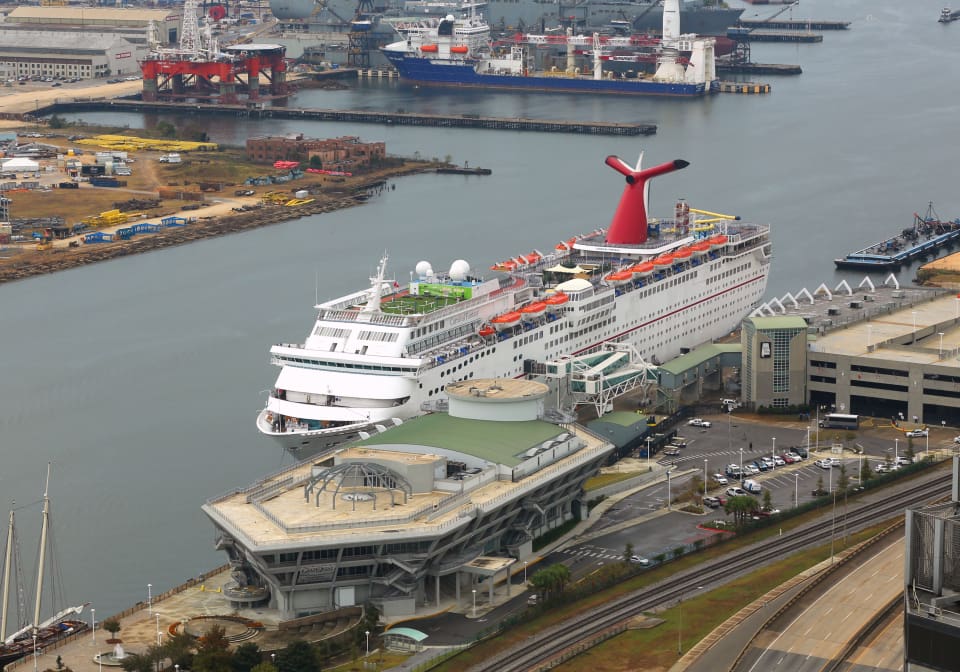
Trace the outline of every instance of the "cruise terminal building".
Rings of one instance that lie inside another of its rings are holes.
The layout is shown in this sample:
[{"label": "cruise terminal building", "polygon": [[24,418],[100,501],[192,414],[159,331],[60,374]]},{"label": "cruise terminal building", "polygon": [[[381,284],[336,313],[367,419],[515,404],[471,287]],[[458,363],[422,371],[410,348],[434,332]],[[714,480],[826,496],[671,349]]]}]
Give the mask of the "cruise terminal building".
[{"label": "cruise terminal building", "polygon": [[387,617],[413,615],[418,605],[437,606],[445,599],[486,602],[495,584],[507,579],[532,552],[533,539],[581,514],[584,481],[599,468],[613,450],[613,444],[545,408],[548,386],[531,380],[467,380],[447,386],[450,409],[416,418],[310,462],[298,464],[251,485],[207,502],[202,508],[216,527],[217,546],[228,553],[234,580],[224,592],[237,608],[265,604],[292,618],[372,601]]}]

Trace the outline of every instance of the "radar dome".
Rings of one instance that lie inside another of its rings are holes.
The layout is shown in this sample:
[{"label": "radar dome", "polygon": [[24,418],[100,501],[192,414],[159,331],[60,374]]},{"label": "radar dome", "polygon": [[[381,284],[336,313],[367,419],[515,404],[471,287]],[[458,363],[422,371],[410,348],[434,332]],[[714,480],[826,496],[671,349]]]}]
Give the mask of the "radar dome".
[{"label": "radar dome", "polygon": [[449,276],[456,281],[464,281],[470,272],[470,266],[467,261],[460,259],[452,262],[449,272]]},{"label": "radar dome", "polygon": [[415,267],[415,272],[418,277],[425,277],[429,276],[433,274],[433,270],[430,262],[424,260],[417,263]]},{"label": "radar dome", "polygon": [[313,12],[315,4],[315,0],[270,0],[270,9],[272,13],[276,18],[281,20],[306,18]]}]

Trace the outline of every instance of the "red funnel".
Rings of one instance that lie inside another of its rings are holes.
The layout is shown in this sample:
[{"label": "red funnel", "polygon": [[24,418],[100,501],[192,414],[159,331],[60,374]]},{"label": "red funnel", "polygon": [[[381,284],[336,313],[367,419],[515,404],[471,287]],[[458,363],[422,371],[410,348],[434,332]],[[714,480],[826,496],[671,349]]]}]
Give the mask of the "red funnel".
[{"label": "red funnel", "polygon": [[626,176],[627,183],[607,234],[607,244],[641,244],[647,241],[647,181],[654,177],[687,167],[689,162],[679,159],[644,170],[635,170],[615,156],[607,156],[605,163]]}]

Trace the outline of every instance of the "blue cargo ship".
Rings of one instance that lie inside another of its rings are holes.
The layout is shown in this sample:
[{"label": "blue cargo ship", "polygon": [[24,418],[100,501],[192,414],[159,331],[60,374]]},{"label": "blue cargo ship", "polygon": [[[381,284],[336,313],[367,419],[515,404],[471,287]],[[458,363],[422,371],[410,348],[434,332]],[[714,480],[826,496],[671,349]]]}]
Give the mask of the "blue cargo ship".
[{"label": "blue cargo ship", "polygon": [[[396,68],[403,79],[416,84],[438,86],[566,92],[573,93],[654,95],[684,97],[699,97],[718,90],[712,38],[681,35],[669,43],[665,40],[657,53],[658,72],[650,77],[624,78],[603,70],[607,37],[569,36],[568,52],[572,55],[574,46],[592,46],[593,70],[589,75],[582,74],[570,59],[566,70],[534,71],[527,50],[519,44],[495,50],[491,42],[489,26],[479,15],[460,18],[429,19],[395,26],[403,39],[381,48],[384,55]],[[690,55],[681,59],[681,53]]]}]

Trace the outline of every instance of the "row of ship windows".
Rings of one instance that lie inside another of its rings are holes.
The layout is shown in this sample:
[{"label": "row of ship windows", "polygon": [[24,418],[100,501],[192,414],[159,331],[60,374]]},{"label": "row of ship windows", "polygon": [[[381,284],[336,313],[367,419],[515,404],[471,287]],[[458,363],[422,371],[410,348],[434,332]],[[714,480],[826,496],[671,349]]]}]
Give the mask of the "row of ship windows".
[{"label": "row of ship windows", "polygon": [[707,278],[707,284],[711,284],[716,282],[722,279],[743,271],[749,267],[749,263],[744,263],[734,268],[724,271],[716,276],[715,277]]},{"label": "row of ship windows", "polygon": [[323,368],[346,369],[390,372],[399,373],[407,373],[411,374],[415,373],[416,368],[369,364],[358,364],[345,362],[317,360],[311,359],[286,356],[278,356],[277,358],[280,362],[287,363],[294,363],[303,364],[313,368]]},{"label": "row of ship windows", "polygon": [[[444,387],[437,387],[428,391],[428,397],[436,394],[440,394]],[[473,378],[475,372],[471,371],[468,375],[462,377],[452,382],[457,382],[471,378]]]},{"label": "row of ship windows", "polygon": [[481,351],[477,354],[465,359],[456,365],[442,371],[441,370],[440,377],[442,378],[458,370],[462,369],[465,365],[473,362],[477,359],[496,352],[496,346],[491,349]]}]

